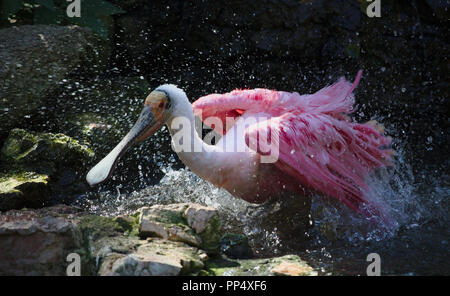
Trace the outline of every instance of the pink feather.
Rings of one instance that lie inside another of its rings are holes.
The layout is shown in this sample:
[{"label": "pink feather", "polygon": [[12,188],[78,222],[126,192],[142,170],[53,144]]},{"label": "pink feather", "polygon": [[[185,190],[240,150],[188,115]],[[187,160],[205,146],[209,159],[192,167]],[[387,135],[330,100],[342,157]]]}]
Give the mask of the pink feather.
[{"label": "pink feather", "polygon": [[[267,147],[262,147],[266,141],[260,141],[261,137],[276,133],[279,143],[279,159],[274,165],[284,172],[300,181],[303,185],[338,199],[350,208],[368,215],[373,212],[382,217],[379,207],[367,198],[370,189],[366,181],[367,175],[377,168],[389,165],[392,151],[380,149],[381,146],[389,146],[391,141],[371,125],[354,122],[347,115],[352,112],[354,103],[353,90],[357,87],[363,71],[359,71],[353,84],[343,78],[337,82],[320,90],[313,94],[301,95],[293,93],[263,89],[237,90],[224,94],[213,94],[201,98],[193,104],[195,114],[201,114],[203,119],[213,115],[222,119],[224,125],[226,116],[238,117],[244,114],[268,114],[272,117],[264,124],[249,126],[244,133],[247,146],[256,147],[256,152],[266,151]],[[252,141],[256,142],[257,146],[248,145]],[[220,133],[227,133],[224,128]]]}]

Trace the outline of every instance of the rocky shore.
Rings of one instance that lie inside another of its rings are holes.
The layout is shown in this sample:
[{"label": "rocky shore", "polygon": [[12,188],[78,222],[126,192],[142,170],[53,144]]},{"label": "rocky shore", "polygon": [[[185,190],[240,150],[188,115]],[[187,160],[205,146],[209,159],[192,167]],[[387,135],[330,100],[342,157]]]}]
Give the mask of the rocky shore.
[{"label": "rocky shore", "polygon": [[234,248],[242,242],[229,239],[230,235],[224,237],[218,214],[214,208],[193,204],[171,204],[166,206],[156,205],[139,209],[135,214],[127,216],[109,217],[90,215],[75,207],[60,205],[34,210],[29,209],[11,210],[0,214],[0,275],[65,275],[71,261],[67,259],[70,254],[79,254],[81,275],[93,275],[108,276],[112,275],[133,276],[174,275],[318,275],[316,271],[297,256],[293,255],[266,259],[231,259],[222,252],[234,243]]}]

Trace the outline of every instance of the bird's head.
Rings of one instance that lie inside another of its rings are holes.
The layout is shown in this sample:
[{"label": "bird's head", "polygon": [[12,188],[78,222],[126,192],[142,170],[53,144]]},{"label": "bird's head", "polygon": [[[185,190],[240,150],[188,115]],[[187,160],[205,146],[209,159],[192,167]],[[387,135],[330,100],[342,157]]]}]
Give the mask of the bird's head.
[{"label": "bird's head", "polygon": [[168,84],[160,86],[150,93],[145,100],[143,108],[136,122],[132,128],[113,150],[89,171],[86,178],[87,182],[92,186],[106,181],[111,175],[119,159],[132,145],[143,141],[158,131],[167,121],[176,116],[178,112],[184,105],[189,104],[185,92],[174,85]]}]

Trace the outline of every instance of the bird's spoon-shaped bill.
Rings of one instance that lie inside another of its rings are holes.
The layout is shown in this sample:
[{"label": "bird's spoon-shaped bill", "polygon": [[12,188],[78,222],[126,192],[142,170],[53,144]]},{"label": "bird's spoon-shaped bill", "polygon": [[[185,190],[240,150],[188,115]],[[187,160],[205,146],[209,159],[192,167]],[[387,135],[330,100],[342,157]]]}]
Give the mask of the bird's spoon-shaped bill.
[{"label": "bird's spoon-shaped bill", "polygon": [[111,152],[92,168],[88,173],[86,177],[86,180],[90,186],[93,186],[101,183],[107,180],[111,176],[120,157],[134,144],[142,141],[149,136],[153,134],[160,128],[163,123],[154,116],[151,106],[145,105],[138,119],[132,128],[128,133]]}]

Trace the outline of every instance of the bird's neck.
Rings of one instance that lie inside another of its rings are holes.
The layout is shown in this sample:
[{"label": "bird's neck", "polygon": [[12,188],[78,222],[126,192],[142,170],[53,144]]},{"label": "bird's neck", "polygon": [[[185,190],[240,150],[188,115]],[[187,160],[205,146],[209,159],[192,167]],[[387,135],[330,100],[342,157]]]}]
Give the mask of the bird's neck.
[{"label": "bird's neck", "polygon": [[209,145],[200,138],[195,127],[195,119],[192,107],[192,105],[188,102],[180,106],[179,106],[171,119],[167,123],[170,132],[172,137],[172,147],[184,164],[190,168],[195,173],[201,176],[210,172],[204,171],[212,164],[211,162],[214,158],[213,154],[216,149],[213,145]]}]

